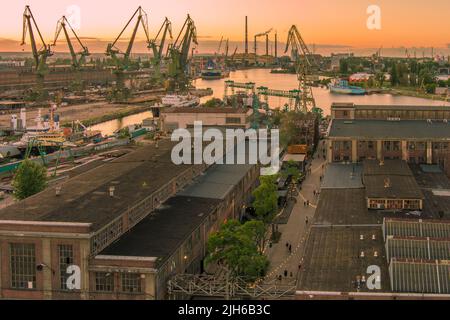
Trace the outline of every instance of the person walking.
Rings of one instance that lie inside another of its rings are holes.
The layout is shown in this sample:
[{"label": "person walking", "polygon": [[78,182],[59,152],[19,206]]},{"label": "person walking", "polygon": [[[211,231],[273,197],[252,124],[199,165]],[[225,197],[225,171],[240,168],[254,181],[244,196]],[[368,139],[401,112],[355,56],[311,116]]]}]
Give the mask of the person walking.
[{"label": "person walking", "polygon": [[308,225],[309,221],[309,219],[307,215],[305,219],[305,224]]}]

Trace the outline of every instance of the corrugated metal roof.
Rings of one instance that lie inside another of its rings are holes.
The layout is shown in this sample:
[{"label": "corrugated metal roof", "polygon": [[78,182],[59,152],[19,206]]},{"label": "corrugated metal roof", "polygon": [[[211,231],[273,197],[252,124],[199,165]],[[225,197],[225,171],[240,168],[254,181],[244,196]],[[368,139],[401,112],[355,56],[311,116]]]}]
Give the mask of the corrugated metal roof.
[{"label": "corrugated metal roof", "polygon": [[450,261],[419,261],[393,260],[389,268],[392,290],[395,292],[422,293],[446,294],[450,293]]},{"label": "corrugated metal roof", "polygon": [[426,237],[442,239],[450,239],[450,221],[421,220],[411,220],[389,219],[385,219],[383,228],[385,239],[389,236],[410,237]]},{"label": "corrugated metal roof", "polygon": [[417,259],[440,260],[450,260],[450,239],[446,239],[440,240],[428,238],[399,238],[391,236],[387,238],[386,245],[387,258],[389,262],[392,258],[407,259]]}]

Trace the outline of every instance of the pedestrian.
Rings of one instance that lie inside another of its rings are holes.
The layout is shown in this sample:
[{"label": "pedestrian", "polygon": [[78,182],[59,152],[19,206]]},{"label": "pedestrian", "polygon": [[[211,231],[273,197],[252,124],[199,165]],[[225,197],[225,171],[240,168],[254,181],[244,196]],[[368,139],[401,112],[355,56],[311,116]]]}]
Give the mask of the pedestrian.
[{"label": "pedestrian", "polygon": [[293,274],[294,273],[290,272],[290,277],[293,278]]},{"label": "pedestrian", "polygon": [[308,225],[309,221],[309,219],[307,215],[305,221],[306,225]]},{"label": "pedestrian", "polygon": [[316,196],[316,190],[313,190],[313,195]]},{"label": "pedestrian", "polygon": [[310,201],[308,199],[307,201],[307,207],[311,206],[310,205]]},{"label": "pedestrian", "polygon": [[298,269],[301,270],[302,266],[301,262],[298,266]]},{"label": "pedestrian", "polygon": [[285,269],[284,274],[284,275],[286,279],[288,275],[288,271],[286,270]]}]

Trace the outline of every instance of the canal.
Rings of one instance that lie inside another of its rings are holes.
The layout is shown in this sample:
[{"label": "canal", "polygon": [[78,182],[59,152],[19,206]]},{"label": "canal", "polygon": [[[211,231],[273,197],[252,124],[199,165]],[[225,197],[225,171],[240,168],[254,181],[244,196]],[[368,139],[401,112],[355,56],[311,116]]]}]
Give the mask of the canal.
[{"label": "canal", "polygon": [[[324,88],[313,88],[313,93],[315,97],[317,106],[323,109],[326,115],[330,115],[330,107],[333,102],[353,102],[357,104],[386,105],[450,105],[448,102],[411,97],[403,96],[396,96],[388,94],[378,94],[359,96],[342,95],[330,93],[328,89]],[[273,74],[267,69],[252,69],[248,70],[242,70],[231,72],[229,80],[240,82],[254,82],[257,86],[265,86],[272,89],[285,90],[290,90],[298,88],[297,76],[292,74]],[[214,92],[214,97],[222,99],[224,92],[224,81],[229,79],[213,80],[205,80],[199,79],[193,82],[197,88],[211,88]],[[272,108],[283,107],[287,100],[283,98],[274,97],[269,99],[269,103]],[[212,97],[205,97],[201,99],[203,103]]]},{"label": "canal", "polygon": [[[450,103],[446,102],[405,96],[396,96],[388,94],[377,94],[361,96],[349,96],[330,93],[326,88],[313,88],[313,93],[315,97],[317,106],[321,107],[326,115],[330,115],[330,107],[333,102],[353,102],[357,104],[388,105],[446,105],[450,106]],[[230,73],[229,79],[234,81],[239,82],[255,82],[257,86],[265,86],[274,89],[287,90],[296,89],[298,86],[296,75],[286,74],[273,74],[267,69],[251,69],[249,70],[240,70]],[[103,135],[111,135],[117,130],[133,124],[140,124],[143,120],[152,116],[150,111],[144,112],[122,118],[101,123],[89,128],[93,130],[100,130]],[[212,80],[207,80],[198,79],[193,82],[194,86],[201,89],[210,88],[214,90],[213,97],[222,99],[224,92],[224,81],[228,79]],[[273,97],[269,99],[269,103],[272,108],[283,107],[287,100],[283,98],[275,98]],[[200,99],[202,103],[210,99],[211,96]]]}]

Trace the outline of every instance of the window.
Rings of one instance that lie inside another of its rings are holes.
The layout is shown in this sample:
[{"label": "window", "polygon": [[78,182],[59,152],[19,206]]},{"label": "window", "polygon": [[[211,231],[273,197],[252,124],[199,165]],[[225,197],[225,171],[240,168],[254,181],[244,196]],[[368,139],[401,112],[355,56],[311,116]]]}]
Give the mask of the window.
[{"label": "window", "polygon": [[11,288],[18,289],[36,289],[36,269],[35,246],[34,244],[10,244],[10,261],[11,283]]},{"label": "window", "polygon": [[141,291],[141,281],[140,274],[130,273],[122,273],[121,276],[122,288],[122,292],[131,293],[140,293]]},{"label": "window", "polygon": [[95,275],[95,290],[99,292],[113,292],[114,290],[114,279],[113,274],[104,272],[96,272]]},{"label": "window", "polygon": [[73,264],[74,263],[73,252],[73,246],[71,245],[58,245],[59,262],[60,280],[60,289],[65,290],[67,290],[67,279],[69,275],[67,273],[67,267]]},{"label": "window", "polygon": [[226,124],[241,124],[241,120],[240,118],[232,117],[227,117],[226,120]]}]

